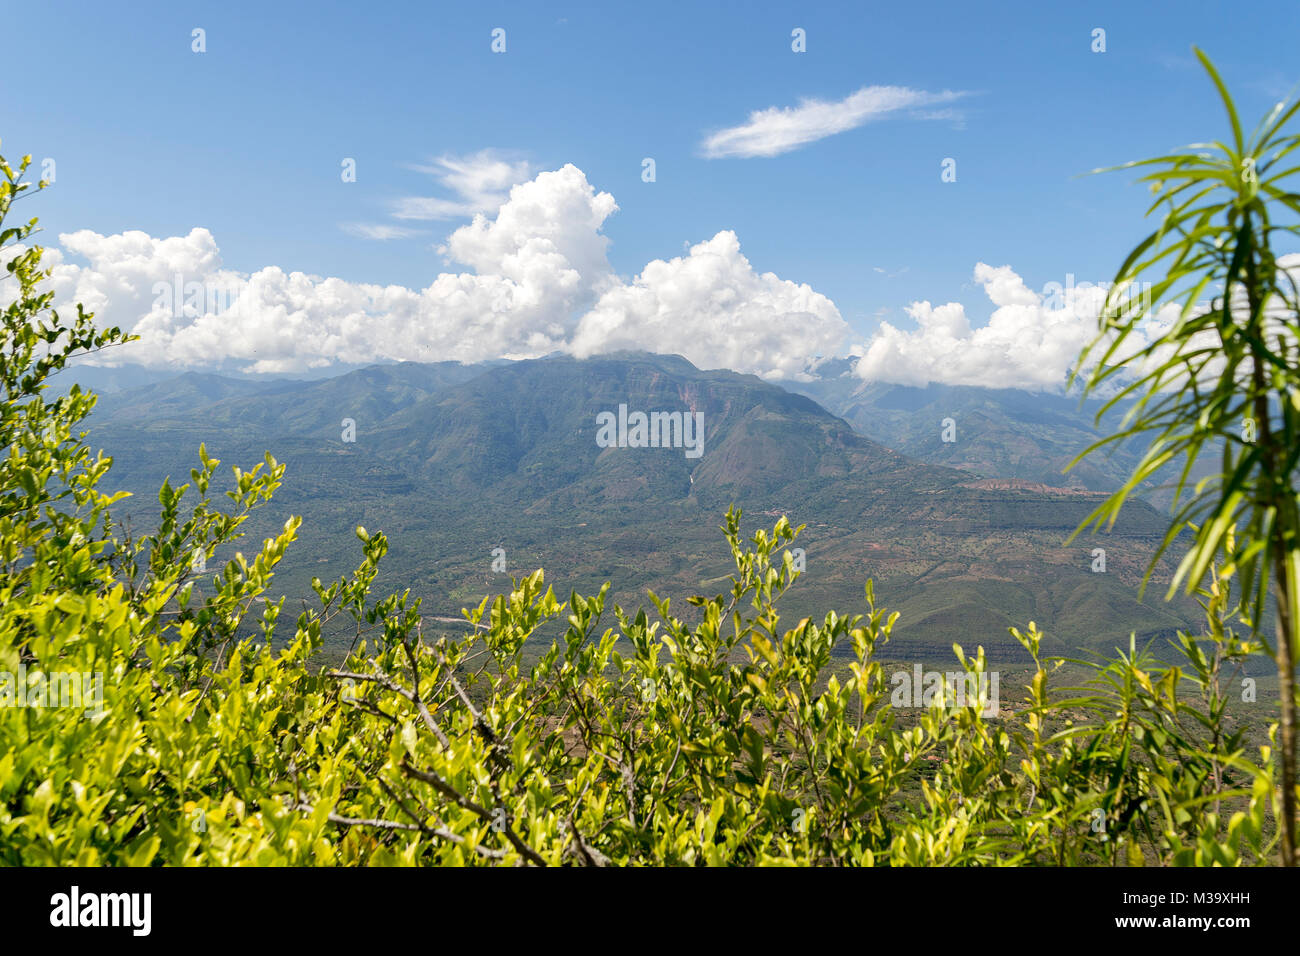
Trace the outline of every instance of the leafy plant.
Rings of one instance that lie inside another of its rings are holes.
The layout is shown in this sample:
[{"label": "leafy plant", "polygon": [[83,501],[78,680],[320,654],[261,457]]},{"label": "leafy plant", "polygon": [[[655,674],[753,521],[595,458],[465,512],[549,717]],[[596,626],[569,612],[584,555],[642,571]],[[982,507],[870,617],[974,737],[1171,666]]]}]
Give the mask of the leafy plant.
[{"label": "leafy plant", "polygon": [[[940,693],[911,711],[895,705],[880,654],[898,618],[877,606],[868,581],[862,613],[783,621],[779,603],[799,577],[791,550],[800,532],[783,518],[744,541],[734,507],[722,527],[734,569],[722,594],[691,597],[685,617],[652,593],[653,614],[606,609],[607,588],[559,601],[538,569],[452,624],[425,618],[410,593],[374,594],[386,537],[357,528],[363,556],[354,574],[313,585],[317,602],[282,630],[283,604],[264,597],[300,522],[294,517],[247,557],[235,550],[245,519],[279,488],[285,469],[271,457],[248,473],[234,467],[225,502],[209,497],[220,464],[201,447],[191,483],[160,488],[158,529],[135,538],[112,519],[116,498],[96,490],[112,460],[90,453],[79,427],[96,398],[77,389],[50,401],[47,380],[75,355],[127,341],[118,329],[98,331],[87,313],[65,323],[40,285],[40,248],[22,248],[36,222],[0,233],[17,293],[5,308],[0,357],[0,548],[0,865],[782,865],[1235,864],[1272,862],[1277,829],[1269,755],[1252,764],[1242,734],[1227,729],[1219,673],[1254,651],[1232,632],[1225,572],[1205,591],[1208,635],[1182,642],[1189,670],[1152,664],[1135,652],[1095,666],[1094,681],[1079,697],[1055,698],[1037,627],[1014,633],[1036,662],[1023,703],[985,715],[984,701]],[[317,662],[323,628],[340,615],[354,623],[356,642],[340,667]],[[16,171],[0,160],[0,217],[22,191],[26,157]],[[91,701],[64,702],[44,692],[74,675],[100,690]],[[957,646],[957,679],[978,688],[990,662]],[[520,651],[549,621],[568,627],[529,667]]]},{"label": "leafy plant", "polygon": [[[1101,447],[1140,436],[1150,441],[1147,451],[1126,482],[1084,524],[1112,525],[1136,487],[1168,467],[1180,467],[1172,518],[1160,554],[1187,531],[1192,539],[1169,590],[1198,588],[1236,529],[1238,547],[1217,573],[1221,579],[1241,577],[1240,607],[1276,661],[1281,701],[1279,755],[1283,863],[1296,865],[1296,662],[1300,647],[1300,522],[1295,479],[1300,440],[1300,257],[1279,257],[1276,243],[1299,234],[1300,194],[1292,192],[1300,135],[1286,129],[1300,105],[1280,103],[1245,137],[1232,98],[1208,57],[1195,51],[1217,90],[1231,125],[1230,141],[1191,145],[1187,151],[1125,164],[1115,169],[1141,169],[1155,196],[1147,215],[1159,213],[1158,226],[1132,250],[1119,268],[1100,322],[1100,334],[1081,356],[1085,394],[1115,385],[1129,368],[1136,370],[1098,414],[1129,397],[1136,398],[1119,431],[1088,448],[1075,461]],[[1188,489],[1188,476],[1196,458],[1221,446],[1221,468]],[[1272,645],[1260,629],[1270,586],[1274,597],[1276,628]],[[1150,292],[1132,296],[1133,287],[1152,275]]]}]

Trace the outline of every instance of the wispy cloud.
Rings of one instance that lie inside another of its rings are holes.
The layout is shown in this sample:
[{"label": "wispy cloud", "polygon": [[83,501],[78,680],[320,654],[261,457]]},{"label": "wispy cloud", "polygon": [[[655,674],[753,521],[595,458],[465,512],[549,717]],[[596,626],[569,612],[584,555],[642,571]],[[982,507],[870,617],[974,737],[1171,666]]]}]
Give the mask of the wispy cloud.
[{"label": "wispy cloud", "polygon": [[1274,100],[1292,102],[1300,90],[1300,85],[1295,74],[1287,75],[1276,69],[1266,73],[1262,73],[1253,80],[1246,83],[1248,87],[1255,89]]},{"label": "wispy cloud", "polygon": [[386,224],[352,223],[344,223],[340,226],[345,232],[363,239],[384,241],[396,239],[411,238],[425,233],[420,230]]},{"label": "wispy cloud", "polygon": [[950,109],[919,111],[922,107],[951,102],[969,94],[964,91],[930,92],[895,86],[867,86],[837,102],[804,98],[797,107],[773,107],[752,112],[746,123],[719,131],[707,137],[702,144],[703,155],[709,158],[743,158],[776,156],[832,135],[856,128],[872,120],[910,110],[917,111],[910,114],[915,119],[956,119],[959,115]]},{"label": "wispy cloud", "polygon": [[1155,60],[1163,69],[1174,71],[1182,71],[1193,70],[1197,68],[1197,61],[1192,56],[1182,56],[1165,52],[1155,54]]},{"label": "wispy cloud", "polygon": [[507,200],[510,187],[529,180],[534,172],[526,160],[508,158],[494,150],[487,149],[465,157],[443,156],[426,165],[413,165],[409,168],[431,175],[450,196],[436,197],[419,196],[403,197],[393,203],[393,217],[404,220],[447,220],[471,217],[477,213],[495,211]]}]

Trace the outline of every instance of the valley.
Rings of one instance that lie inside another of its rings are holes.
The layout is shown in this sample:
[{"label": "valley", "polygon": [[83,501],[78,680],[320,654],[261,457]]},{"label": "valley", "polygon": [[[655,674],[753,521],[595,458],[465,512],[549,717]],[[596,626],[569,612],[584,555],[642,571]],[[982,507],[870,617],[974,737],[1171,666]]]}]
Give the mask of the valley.
[{"label": "valley", "polygon": [[[992,660],[1023,663],[1023,652],[1006,630],[1034,619],[1047,632],[1049,653],[1108,652],[1128,642],[1129,631],[1157,644],[1198,620],[1194,604],[1163,601],[1162,573],[1141,602],[1136,587],[1164,527],[1160,514],[1140,501],[1130,506],[1112,534],[1065,539],[1103,496],[1099,491],[1046,484],[1041,468],[1013,481],[918,461],[866,437],[810,399],[744,374],[699,370],[679,357],[625,353],[582,361],[562,356],[487,366],[406,363],[372,367],[313,382],[254,381],[195,374],[104,396],[89,423],[90,442],[115,457],[106,487],[135,493],[124,506],[139,527],[148,527],[157,487],[165,477],[185,482],[201,441],[227,466],[252,467],[268,450],[288,466],[284,486],[246,528],[257,537],[276,531],[291,513],[304,516],[300,537],[282,564],[273,589],[293,599],[310,595],[310,579],[336,579],[357,564],[355,525],[387,533],[391,547],[378,583],[382,590],[412,589],[431,616],[453,616],[540,566],[560,597],[612,583],[613,601],[630,608],[646,604],[645,590],[675,597],[674,612],[689,620],[688,594],[721,592],[731,568],[719,527],[730,503],[744,509],[746,530],[772,525],[781,513],[806,528],[798,541],[807,569],[783,605],[790,618],[861,610],[865,581],[873,578],[878,602],[901,613],[893,652],[921,660],[948,661],[953,641],[986,647]],[[599,415],[620,406],[699,415],[705,452],[696,460],[674,448],[602,447],[596,440]],[[1092,571],[1095,548],[1106,550],[1105,573]]]}]

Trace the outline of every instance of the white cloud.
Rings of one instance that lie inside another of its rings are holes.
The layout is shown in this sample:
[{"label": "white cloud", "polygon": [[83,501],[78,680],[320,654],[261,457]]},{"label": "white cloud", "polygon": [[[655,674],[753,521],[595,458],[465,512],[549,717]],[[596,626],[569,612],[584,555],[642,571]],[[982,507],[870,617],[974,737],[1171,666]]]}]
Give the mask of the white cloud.
[{"label": "white cloud", "polygon": [[581,319],[572,341],[572,351],[580,357],[621,348],[680,354],[701,368],[734,368],[773,378],[797,377],[815,355],[833,355],[843,342],[848,328],[832,301],[805,285],[781,279],[771,273],[758,274],[740,251],[738,238],[729,230],[691,248],[688,256],[650,262],[631,284],[620,284],[604,293],[590,312]]},{"label": "white cloud", "polygon": [[[865,380],[914,385],[936,383],[1047,391],[1061,391],[1083,348],[1096,338],[1099,312],[1105,304],[1109,283],[1050,283],[1037,294],[1008,266],[995,268],[979,262],[973,276],[996,308],[985,326],[973,329],[960,302],[934,306],[928,301],[913,302],[906,310],[918,327],[907,332],[884,321],[869,342],[852,346],[849,353],[860,356],[854,372]],[[1126,383],[1155,372],[1175,356],[1175,342],[1166,341],[1176,324],[1182,307],[1168,302],[1140,322],[1107,362],[1126,369],[1117,379]],[[1196,375],[1209,383],[1222,375],[1225,365],[1216,331],[1207,328],[1176,347],[1198,363],[1210,355]],[[1295,343],[1294,319],[1284,302],[1276,298],[1266,310],[1265,337]],[[1300,254],[1294,253],[1277,258],[1290,297],[1300,285]],[[1174,366],[1161,378],[1161,389],[1181,386],[1185,380],[1185,365]],[[1244,319],[1249,310],[1243,294],[1234,298],[1232,311]],[[1130,301],[1151,294],[1148,289],[1129,289]]]},{"label": "white cloud", "polygon": [[556,283],[579,292],[584,286],[603,286],[614,278],[605,254],[609,240],[599,232],[605,220],[619,208],[611,194],[596,192],[580,169],[569,163],[558,171],[540,173],[534,180],[514,187],[493,221],[479,213],[469,224],[454,231],[440,251],[454,260],[470,266],[481,274],[494,273],[519,281]]},{"label": "white cloud", "polygon": [[[1083,282],[1071,285],[1051,283],[1040,293],[1031,290],[1010,266],[993,267],[979,262],[973,275],[995,308],[987,324],[973,329],[961,303],[951,302],[936,307],[928,301],[914,301],[905,310],[918,326],[909,332],[884,321],[866,346],[857,349],[862,355],[854,370],[862,379],[912,385],[936,383],[1047,391],[1061,391],[1083,348],[1095,338],[1098,328],[1097,318],[1106,299],[1108,285]],[[1178,309],[1168,305],[1147,320],[1125,344],[1113,364],[1128,364],[1139,351],[1169,331]]]},{"label": "white cloud", "polygon": [[[804,98],[797,107],[773,107],[752,112],[746,123],[719,131],[707,137],[702,144],[703,155],[710,158],[775,156],[888,115],[952,101],[964,96],[964,92],[945,91],[934,93],[898,86],[867,86],[837,102]],[[913,112],[913,117],[919,119],[954,119],[957,115],[951,110]]]},{"label": "white cloud", "polygon": [[393,203],[394,218],[410,220],[447,220],[467,217],[494,210],[502,205],[510,187],[529,179],[532,173],[529,163],[524,160],[507,158],[494,150],[484,150],[472,155],[463,157],[443,156],[429,165],[415,165],[410,168],[432,175],[445,190],[455,194],[455,198],[421,197],[405,197]]},{"label": "white cloud", "polygon": [[[530,165],[526,160],[509,158],[495,150],[488,149],[463,157],[443,156],[426,165],[410,165],[410,169],[431,175],[450,196],[407,196],[391,202],[391,216],[399,220],[439,221],[470,218],[474,215],[495,210],[505,202],[509,188],[529,179],[532,174]],[[422,230],[391,224],[345,223],[340,226],[345,232],[363,239],[382,241],[409,238],[425,234]]]},{"label": "white cloud", "polygon": [[422,231],[388,224],[346,223],[341,225],[344,231],[361,238],[382,241],[412,237],[423,234]]},{"label": "white cloud", "polygon": [[937,383],[1046,390],[1059,389],[1081,350],[1096,332],[1096,317],[1105,298],[1105,290],[1098,285],[1064,296],[1061,308],[1029,289],[1009,266],[995,268],[979,262],[973,274],[996,309],[984,327],[972,328],[962,304],[953,302],[935,306],[928,301],[915,301],[905,309],[918,326],[911,332],[883,321],[856,367],[856,374],[863,379],[913,385]]},{"label": "white cloud", "polygon": [[[847,343],[848,327],[832,301],[808,286],[753,269],[733,231],[722,231],[674,259],[651,261],[631,280],[620,279],[608,263],[604,223],[619,208],[611,194],[597,191],[571,164],[513,187],[493,219],[481,214],[448,235],[443,252],[472,271],[441,273],[422,289],[349,282],[267,267],[247,275],[224,267],[215,237],[204,228],[160,240],[137,230],[107,237],[87,230],[59,235],[60,245],[44,251],[59,308],[81,301],[101,325],[119,325],[142,339],[105,355],[103,361],[181,367],[230,363],[247,371],[285,373],[343,363],[521,358],[562,350],[584,357],[627,348],[681,354],[702,368],[724,367],[774,378],[800,378],[819,356],[857,356],[856,374],[864,379],[918,385],[931,382],[1058,391],[1084,345],[1092,340],[1106,288],[1086,283],[1034,292],[1010,266],[976,265],[974,277],[995,309],[986,325],[973,328],[963,304],[914,301],[905,310],[917,326],[909,331],[884,321],[867,342]],[[1166,309],[1147,321],[1113,364],[1124,364],[1149,343],[1156,343],[1155,362],[1169,355],[1160,341],[1172,326],[1177,309]],[[0,284],[0,307],[12,296],[13,281]],[[1286,256],[1279,264],[1300,271],[1300,256]]]},{"label": "white cloud", "polygon": [[611,194],[596,191],[577,167],[568,165],[512,187],[493,219],[481,214],[451,233],[440,250],[472,271],[441,273],[424,289],[356,283],[267,267],[246,275],[224,267],[215,237],[200,227],[183,236],[158,239],[139,231],[104,237],[88,230],[60,235],[62,247],[46,251],[58,305],[83,301],[101,325],[119,325],[142,339],[105,357],[105,361],[200,367],[227,362],[252,372],[285,373],[333,364],[396,360],[480,360],[531,357],[562,349],[585,356],[628,347],[682,354],[704,367],[725,367],[779,377],[798,375],[813,356],[835,354],[848,330],[832,302],[809,287],[753,270],[733,233],[724,231],[672,261],[652,260],[632,282],[621,281],[608,262],[604,223],[619,208]]},{"label": "white cloud", "polygon": [[349,282],[267,267],[246,275],[223,268],[215,238],[205,229],[194,229],[187,236],[155,239],[140,231],[105,237],[87,230],[59,236],[63,250],[49,250],[57,303],[84,302],[102,325],[116,324],[141,336],[142,340],[114,353],[112,360],[187,366],[232,361],[253,372],[284,372],[342,362],[453,359],[468,361],[541,354],[564,346],[567,317],[592,301],[611,280],[599,227],[617,207],[608,193],[596,193],[577,168],[569,166],[516,188],[494,223],[480,217],[451,234],[446,247],[478,273],[442,273],[424,290]]}]

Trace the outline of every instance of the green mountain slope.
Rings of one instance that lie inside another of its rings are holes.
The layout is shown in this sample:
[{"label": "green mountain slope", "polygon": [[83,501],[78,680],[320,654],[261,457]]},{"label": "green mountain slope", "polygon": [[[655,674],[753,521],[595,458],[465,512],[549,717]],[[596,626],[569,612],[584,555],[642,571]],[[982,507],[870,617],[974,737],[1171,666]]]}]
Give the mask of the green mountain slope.
[{"label": "green mountain slope", "polygon": [[[1077,398],[1010,388],[1001,389],[933,384],[921,387],[862,381],[851,373],[848,363],[841,361],[824,365],[814,381],[785,383],[794,392],[812,397],[851,423],[856,430],[921,461],[964,469],[982,477],[1007,479],[1069,489],[1110,492],[1121,486],[1138,462],[1143,449],[1135,444],[1116,444],[1093,454],[1066,473],[1064,469],[1078,453],[1119,426],[1126,406],[1122,404],[1107,414],[1100,429],[1093,422],[1103,402],[1090,400],[1081,406]],[[1162,511],[1170,505],[1176,472],[1171,468],[1167,478],[1141,488],[1142,497]],[[952,419],[955,440],[945,441],[944,420]],[[1207,473],[1209,462],[1198,462],[1192,480]]]},{"label": "green mountain slope", "polygon": [[[789,616],[859,610],[866,577],[876,579],[878,600],[903,613],[894,653],[947,660],[952,642],[984,645],[1010,662],[1020,654],[1005,627],[1034,619],[1049,632],[1055,651],[1126,644],[1129,630],[1154,636],[1195,620],[1191,607],[1135,600],[1136,583],[1164,524],[1157,512],[1137,502],[1113,534],[1064,546],[1064,538],[1099,500],[1095,493],[992,486],[965,471],[916,461],[864,437],[814,401],[750,376],[698,369],[679,357],[629,353],[580,361],[562,356],[486,367],[404,365],[369,368],[323,381],[263,387],[182,380],[112,397],[91,423],[91,442],[113,453],[116,467],[104,487],[131,489],[133,520],[147,525],[161,478],[186,481],[200,441],[227,464],[252,465],[268,450],[288,465],[286,485],[248,530],[265,534],[292,513],[305,516],[304,530],[276,580],[284,594],[307,595],[309,579],[344,574],[354,563],[354,526],[388,532],[392,545],[381,583],[414,590],[430,614],[450,614],[508,586],[508,579],[543,566],[559,592],[594,590],[607,579],[624,606],[644,603],[644,590],[681,596],[722,591],[728,568],[717,525],[732,501],[745,509],[747,529],[771,524],[780,513],[808,526],[801,542],[807,569],[785,606]],[[704,414],[703,454],[690,458],[684,448],[599,447],[596,417],[623,404],[634,410]],[[1095,547],[1107,548],[1107,573],[1090,571]],[[492,570],[496,548],[504,549],[506,575]],[[355,421],[355,441],[343,441],[344,418]]]}]

